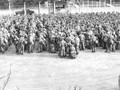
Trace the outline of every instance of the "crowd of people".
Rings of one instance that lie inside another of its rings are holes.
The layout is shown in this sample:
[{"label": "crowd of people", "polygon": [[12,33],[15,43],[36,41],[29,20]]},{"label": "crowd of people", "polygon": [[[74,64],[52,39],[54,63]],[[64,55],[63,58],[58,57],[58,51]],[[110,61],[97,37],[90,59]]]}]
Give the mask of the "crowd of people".
[{"label": "crowd of people", "polygon": [[1,16],[0,19],[0,51],[3,53],[8,50],[8,48],[12,45],[16,46],[15,47],[17,55],[18,54],[24,54],[24,52],[31,53],[33,53],[35,48],[37,48],[37,52],[41,53],[39,52],[47,51],[51,53],[58,53],[59,57],[63,57],[76,58],[80,51],[85,51],[83,50],[89,49],[93,52],[97,51],[96,50],[96,47],[101,47],[106,50],[104,51],[107,52],[115,52],[115,50],[119,50],[120,48],[120,13],[116,12],[109,13],[104,13],[100,12],[102,13],[91,13],[71,14],[68,13],[64,14],[60,14],[38,15],[32,14],[34,15],[25,15],[27,16],[22,15],[6,16]]}]

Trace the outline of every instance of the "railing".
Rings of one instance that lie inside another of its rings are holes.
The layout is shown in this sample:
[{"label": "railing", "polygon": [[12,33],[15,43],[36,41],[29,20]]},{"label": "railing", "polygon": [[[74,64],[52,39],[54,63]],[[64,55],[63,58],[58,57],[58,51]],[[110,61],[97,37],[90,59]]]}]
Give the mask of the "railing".
[{"label": "railing", "polygon": [[107,4],[104,2],[92,1],[83,1],[85,2],[81,2],[79,5],[79,3],[75,3],[79,6],[80,5],[80,7],[107,7]]},{"label": "railing", "polygon": [[[107,7],[107,6],[106,2],[92,1],[85,1],[80,3],[80,7]],[[15,9],[19,8],[23,8],[25,6],[23,5],[19,5],[15,4],[13,5],[12,3],[11,8]],[[3,6],[0,6],[0,10],[7,9],[9,8],[8,4],[7,4]],[[120,2],[116,2],[118,3],[113,3],[113,6],[118,7],[120,7]],[[34,5],[27,5],[27,8],[32,7],[38,7],[38,4]],[[46,8],[46,6],[45,5],[41,5],[41,8]],[[79,3],[75,3],[78,5],[79,7]]]},{"label": "railing", "polygon": [[120,7],[120,2],[116,2],[118,3],[114,2],[113,5],[113,6],[118,7]]},{"label": "railing", "polygon": [[[11,8],[14,9],[23,8],[24,7],[23,3],[22,5],[13,5],[12,3]],[[9,9],[9,6],[7,5],[3,6],[0,6],[0,10]],[[26,5],[27,8],[38,7],[38,5]],[[45,8],[46,6],[45,5],[41,5],[41,8]]]},{"label": "railing", "polygon": [[3,10],[4,9],[8,9],[8,6],[0,6],[0,9]]}]

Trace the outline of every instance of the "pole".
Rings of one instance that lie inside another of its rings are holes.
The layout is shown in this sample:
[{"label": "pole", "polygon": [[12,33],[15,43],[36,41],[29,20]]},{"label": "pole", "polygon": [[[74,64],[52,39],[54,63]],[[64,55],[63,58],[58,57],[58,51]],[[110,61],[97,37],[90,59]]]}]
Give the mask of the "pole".
[{"label": "pole", "polygon": [[105,7],[105,0],[103,3],[103,7]]},{"label": "pole", "polygon": [[107,4],[106,0],[105,1],[105,8],[107,5],[106,2]]},{"label": "pole", "polygon": [[70,15],[71,13],[71,2],[70,4]]},{"label": "pole", "polygon": [[38,12],[38,14],[40,14],[40,10],[41,4],[40,6],[40,2],[39,0]]},{"label": "pole", "polygon": [[99,1],[96,1],[97,5],[98,8],[99,6]]},{"label": "pole", "polygon": [[48,12],[50,15],[51,11],[51,4],[50,0],[48,0]]},{"label": "pole", "polygon": [[82,7],[84,7],[84,2],[82,0]]},{"label": "pole", "polygon": [[69,14],[71,12],[70,9],[70,1],[69,4]]},{"label": "pole", "polygon": [[80,12],[80,0],[79,2],[79,14]]},{"label": "pole", "polygon": [[11,1],[9,1],[9,14],[11,17]]},{"label": "pole", "polygon": [[88,8],[89,6],[89,0],[88,1]]},{"label": "pole", "polygon": [[84,0],[82,2],[83,4],[83,8],[84,6]]},{"label": "pole", "polygon": [[26,12],[26,2],[24,2],[24,15],[28,14]]},{"label": "pole", "polygon": [[101,7],[101,0],[99,0],[99,7]]},{"label": "pole", "polygon": [[93,6],[93,0],[92,1],[92,8]]},{"label": "pole", "polygon": [[56,13],[56,9],[55,0],[54,1],[54,15]]},{"label": "pole", "polygon": [[112,0],[110,0],[110,4],[112,5]]}]

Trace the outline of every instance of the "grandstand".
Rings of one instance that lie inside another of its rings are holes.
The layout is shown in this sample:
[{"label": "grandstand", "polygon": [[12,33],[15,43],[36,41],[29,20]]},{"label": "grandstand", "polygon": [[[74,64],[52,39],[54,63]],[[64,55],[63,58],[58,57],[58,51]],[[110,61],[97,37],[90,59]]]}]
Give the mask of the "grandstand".
[{"label": "grandstand", "polygon": [[[49,14],[47,13],[52,13],[63,12],[61,13],[68,12],[72,13],[89,12],[99,12],[104,11],[102,12],[111,11],[109,12],[113,11],[117,11],[119,12],[120,1],[118,0],[54,0],[54,3],[53,0],[0,0],[0,10],[1,8],[0,12],[4,13],[5,12],[7,14],[15,14],[16,11],[20,11],[21,10],[26,6],[26,8],[33,10],[38,14],[41,13],[41,14],[44,13]],[[26,1],[26,5],[24,5],[24,1]],[[47,2],[47,5],[44,3]],[[9,9],[9,13],[8,12],[7,10]],[[38,7],[39,5],[39,9]],[[4,12],[3,10],[4,8]]]}]

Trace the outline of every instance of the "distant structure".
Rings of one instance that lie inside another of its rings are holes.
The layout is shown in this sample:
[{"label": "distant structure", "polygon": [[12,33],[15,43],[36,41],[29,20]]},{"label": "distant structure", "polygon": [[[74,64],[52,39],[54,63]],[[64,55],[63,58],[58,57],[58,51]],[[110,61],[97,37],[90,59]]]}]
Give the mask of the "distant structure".
[{"label": "distant structure", "polygon": [[57,9],[58,10],[62,8],[65,8],[67,3],[67,0],[48,0],[49,13],[55,13]]},{"label": "distant structure", "polygon": [[48,0],[49,13],[56,13],[56,11],[60,10],[60,9],[68,7],[69,8],[71,8],[71,6],[74,6],[78,8],[85,7],[109,7],[113,5],[117,2],[120,2],[120,0]]},{"label": "distant structure", "polygon": [[[22,0],[0,0],[0,2],[2,1],[6,2],[6,5],[0,6],[0,8],[5,7],[3,8],[9,9],[9,14],[11,15],[13,13],[13,9],[19,8],[23,8],[24,6],[24,11],[26,16],[26,9],[30,7],[38,7],[38,14],[42,13],[40,11],[42,7],[42,3],[43,4],[47,1],[47,5],[48,9],[47,7],[49,13],[56,13],[63,10],[60,10],[65,8],[67,10],[64,12],[71,12],[71,10],[78,10],[78,8],[80,13],[80,9],[86,7],[120,7],[120,0],[39,0],[35,0],[35,3],[30,4],[32,3],[29,2],[34,0],[23,0],[21,1],[23,2],[18,2],[16,1],[20,1]],[[7,8],[6,6],[7,4]]]}]

